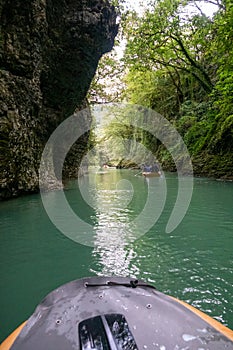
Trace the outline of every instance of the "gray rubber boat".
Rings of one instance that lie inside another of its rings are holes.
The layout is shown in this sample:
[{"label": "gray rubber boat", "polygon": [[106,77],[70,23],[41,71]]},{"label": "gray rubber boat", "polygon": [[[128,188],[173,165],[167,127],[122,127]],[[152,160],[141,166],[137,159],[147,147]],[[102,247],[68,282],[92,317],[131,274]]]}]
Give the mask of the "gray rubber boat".
[{"label": "gray rubber boat", "polygon": [[[109,278],[93,277],[73,281],[60,287],[49,294],[37,307],[35,311],[24,326],[9,349],[16,350],[120,350],[152,350],[156,349],[163,350],[186,350],[190,349],[203,350],[217,350],[226,349],[233,350],[233,332],[208,316],[186,304],[174,298],[168,296],[158,291],[152,286],[144,282],[125,278],[113,277]],[[8,349],[2,343],[0,349]]]}]

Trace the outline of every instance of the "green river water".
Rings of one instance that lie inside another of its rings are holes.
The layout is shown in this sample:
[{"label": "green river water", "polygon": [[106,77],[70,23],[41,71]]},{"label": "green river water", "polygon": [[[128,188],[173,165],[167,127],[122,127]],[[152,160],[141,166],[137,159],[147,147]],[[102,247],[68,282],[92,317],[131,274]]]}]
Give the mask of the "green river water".
[{"label": "green river water", "polygon": [[[194,188],[191,203],[186,215],[178,227],[171,234],[164,231],[175,202],[177,193],[177,175],[167,173],[163,179],[155,178],[149,180],[155,206],[162,200],[160,190],[165,182],[167,187],[166,203],[161,215],[155,224],[147,233],[136,239],[131,222],[140,215],[145,205],[148,194],[148,182],[140,176],[135,176],[137,171],[119,170],[109,170],[102,174],[93,172],[79,181],[70,181],[66,186],[66,197],[75,214],[92,227],[93,246],[87,246],[71,240],[61,233],[48,218],[39,194],[27,196],[0,203],[1,242],[0,263],[0,340],[4,339],[15,327],[28,318],[42,298],[56,287],[71,280],[92,275],[111,275],[130,276],[143,279],[152,283],[160,290],[190,303],[229,327],[233,329],[233,183],[200,178],[194,179]],[[46,197],[51,206],[56,206],[60,199],[60,192],[47,193]],[[64,211],[59,217],[60,222],[69,223],[69,219]],[[77,225],[77,240],[83,236],[82,225]],[[153,209],[148,215],[153,215]]]}]

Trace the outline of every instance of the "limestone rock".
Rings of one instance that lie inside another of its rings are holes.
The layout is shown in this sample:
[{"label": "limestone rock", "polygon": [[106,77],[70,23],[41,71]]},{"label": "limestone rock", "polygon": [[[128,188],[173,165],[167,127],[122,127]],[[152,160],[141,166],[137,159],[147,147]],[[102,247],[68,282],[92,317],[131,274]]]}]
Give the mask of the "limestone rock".
[{"label": "limestone rock", "polygon": [[[0,197],[5,198],[15,196],[21,193],[38,191],[38,171],[42,150],[50,135],[58,125],[78,108],[85,103],[85,97],[101,56],[113,47],[115,37],[117,33],[116,14],[114,9],[106,0],[1,0],[0,4],[1,18],[0,51],[0,87],[1,91],[0,104]],[[88,136],[80,144],[80,157],[85,152]]]}]

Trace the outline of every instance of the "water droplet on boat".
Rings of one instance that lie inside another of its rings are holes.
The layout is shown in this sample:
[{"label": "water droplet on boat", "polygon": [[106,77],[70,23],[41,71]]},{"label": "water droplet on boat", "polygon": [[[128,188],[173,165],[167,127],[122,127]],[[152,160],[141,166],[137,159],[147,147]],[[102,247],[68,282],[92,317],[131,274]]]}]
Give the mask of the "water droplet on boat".
[{"label": "water droplet on boat", "polygon": [[196,336],[191,335],[187,334],[183,334],[182,336],[183,340],[187,342],[190,341],[191,341],[197,338]]},{"label": "water droplet on boat", "polygon": [[205,328],[203,329],[198,329],[196,330],[203,333],[207,333],[207,329]]}]

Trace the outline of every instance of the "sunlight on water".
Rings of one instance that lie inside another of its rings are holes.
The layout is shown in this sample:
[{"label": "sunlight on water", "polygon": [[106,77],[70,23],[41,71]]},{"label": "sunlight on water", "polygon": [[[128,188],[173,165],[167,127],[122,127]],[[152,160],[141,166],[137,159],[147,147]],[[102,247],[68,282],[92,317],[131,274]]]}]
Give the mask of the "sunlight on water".
[{"label": "sunlight on water", "polygon": [[88,179],[94,181],[94,186],[96,186],[94,193],[95,198],[92,203],[95,203],[95,214],[94,221],[96,222],[94,226],[95,234],[95,246],[92,254],[98,259],[98,265],[102,266],[101,271],[93,269],[91,270],[98,275],[105,276],[117,275],[124,276],[135,275],[136,271],[130,265],[132,259],[135,255],[132,249],[128,250],[128,245],[130,241],[134,241],[134,233],[131,228],[130,221],[134,214],[133,209],[128,207],[133,198],[134,190],[131,183],[125,179],[121,179],[118,172],[118,178],[116,172],[111,172],[106,176],[101,176],[100,181],[95,182],[96,178],[90,176]]}]

